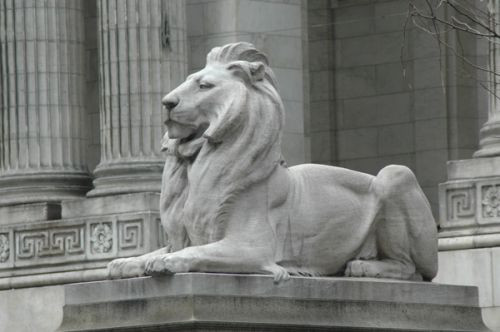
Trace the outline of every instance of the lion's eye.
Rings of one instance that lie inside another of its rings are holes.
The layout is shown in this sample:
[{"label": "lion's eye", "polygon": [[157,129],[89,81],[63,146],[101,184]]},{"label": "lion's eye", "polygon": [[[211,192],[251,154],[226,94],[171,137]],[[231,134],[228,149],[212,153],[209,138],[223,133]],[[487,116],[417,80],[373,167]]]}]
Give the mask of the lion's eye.
[{"label": "lion's eye", "polygon": [[213,87],[214,85],[210,83],[204,82],[200,82],[199,87],[201,89],[209,89]]}]

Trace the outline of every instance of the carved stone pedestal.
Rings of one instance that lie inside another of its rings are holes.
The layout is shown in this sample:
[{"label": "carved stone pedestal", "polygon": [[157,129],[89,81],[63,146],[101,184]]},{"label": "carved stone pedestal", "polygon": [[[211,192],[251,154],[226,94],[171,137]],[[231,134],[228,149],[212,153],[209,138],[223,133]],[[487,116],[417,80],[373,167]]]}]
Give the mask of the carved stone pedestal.
[{"label": "carved stone pedestal", "polygon": [[62,322],[59,331],[217,331],[485,331],[477,301],[477,288],[416,282],[403,282],[388,280],[341,278],[304,278],[294,277],[286,282],[274,285],[272,277],[251,275],[235,275],[188,273],[154,279],[150,277],[69,285],[65,287],[65,303]]},{"label": "carved stone pedestal", "polygon": [[439,271],[435,281],[446,283],[477,286],[479,290],[479,301],[486,325],[494,331],[500,330],[500,263],[500,157],[489,157],[452,161],[448,162],[448,181],[440,185],[440,196]]},{"label": "carved stone pedestal", "polygon": [[440,185],[440,250],[465,249],[500,246],[500,157],[494,157],[452,161],[448,162],[448,181]]}]

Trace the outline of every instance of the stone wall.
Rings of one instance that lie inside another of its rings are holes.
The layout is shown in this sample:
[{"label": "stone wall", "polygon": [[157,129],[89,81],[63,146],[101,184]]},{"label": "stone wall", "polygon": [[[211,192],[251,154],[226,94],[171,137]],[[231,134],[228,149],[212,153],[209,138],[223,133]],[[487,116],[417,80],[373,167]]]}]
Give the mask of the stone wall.
[{"label": "stone wall", "polygon": [[[487,93],[479,88],[475,77],[477,73],[467,68],[448,50],[439,51],[437,42],[428,34],[408,25],[405,37],[403,26],[407,18],[408,5],[406,1],[389,0],[385,1],[333,1],[333,47],[335,54],[333,77],[335,82],[330,85],[328,91],[334,90],[335,106],[330,109],[330,116],[336,116],[335,137],[331,142],[337,146],[331,150],[337,153],[335,160],[338,165],[375,174],[385,165],[393,163],[406,165],[413,170],[431,203],[435,217],[438,218],[438,184],[446,179],[446,161],[452,158],[469,158],[477,147],[478,127],[485,120]],[[459,36],[465,51],[482,65],[486,64],[485,44],[480,45],[464,36]],[[322,81],[315,84],[318,88],[325,87],[330,80],[324,71]],[[457,34],[450,34],[447,42],[457,44]]]},{"label": "stone wall", "polygon": [[283,139],[283,152],[290,165],[302,163],[310,160],[310,142],[306,130],[306,126],[308,107],[307,97],[308,73],[305,69],[307,65],[307,54],[305,41],[307,37],[305,3],[300,0],[280,0],[276,1],[256,0],[243,1],[239,0],[211,0],[207,1],[189,0],[187,4],[188,37],[189,49],[189,71],[194,72],[204,67],[206,54],[214,47],[237,41],[247,41],[252,43],[268,55],[272,67],[277,77],[281,94],[286,110],[286,121]]}]

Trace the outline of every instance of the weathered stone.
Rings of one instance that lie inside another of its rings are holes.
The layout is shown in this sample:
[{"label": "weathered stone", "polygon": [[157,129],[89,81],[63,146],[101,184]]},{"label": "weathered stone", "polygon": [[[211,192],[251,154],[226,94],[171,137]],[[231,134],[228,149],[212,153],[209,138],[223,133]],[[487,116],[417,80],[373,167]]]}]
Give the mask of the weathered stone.
[{"label": "weathered stone", "polygon": [[[494,41],[490,40],[488,44],[489,46],[489,64],[488,81],[490,94],[489,95],[488,121],[483,126],[480,132],[480,150],[476,151],[473,157],[489,157],[500,156],[500,103],[497,96],[500,91],[500,79],[497,74],[500,69],[499,63],[500,57],[500,46]],[[495,0],[491,2],[491,25],[496,31],[500,31],[498,24],[500,21],[500,1]]]},{"label": "weathered stone", "polygon": [[[500,294],[500,284],[497,282],[499,274],[500,250],[497,243],[497,248],[491,247],[472,250],[468,248],[455,248],[451,250],[447,250],[439,252],[439,272],[435,279],[435,282],[448,284],[474,286],[478,287],[479,294],[479,304],[483,309],[483,322],[493,331],[500,331],[500,302],[498,297]],[[463,237],[456,237],[457,241]]]},{"label": "weathered stone", "polygon": [[[109,260],[120,257],[134,256],[144,254],[161,247],[165,245],[166,239],[160,224],[158,209],[148,210],[147,205],[135,211],[123,211],[119,213],[113,213],[51,221],[43,221],[20,224],[0,225],[0,289],[27,287],[94,280],[101,280],[107,278],[108,272],[104,268]],[[137,204],[132,206],[138,208]]]},{"label": "weathered stone", "polygon": [[94,331],[112,328],[139,331],[149,328],[157,330],[170,329],[197,331],[274,331],[278,330],[297,331],[358,331],[366,329],[372,331],[485,331],[477,301],[476,287],[455,286],[414,282],[401,282],[385,280],[329,278],[292,278],[285,283],[275,284],[271,277],[190,273],[160,278],[141,278],[70,285],[65,287],[65,303],[62,323],[58,331]]},{"label": "weathered stone", "polygon": [[138,192],[159,192],[164,158],[161,152],[161,138],[163,134],[163,126],[160,101],[163,92],[168,91],[180,83],[187,73],[186,29],[185,18],[185,2],[172,0],[130,1],[109,1],[103,0],[98,2],[100,76],[101,118],[101,160],[95,171],[94,189],[88,193],[88,197],[122,194]]},{"label": "weathered stone", "polygon": [[0,225],[5,225],[9,224],[22,223],[37,221],[53,220],[61,218],[61,205],[54,203],[32,203],[30,204],[21,204],[17,205],[0,207]]},{"label": "weathered stone", "polygon": [[90,188],[90,178],[86,168],[85,151],[85,106],[84,102],[85,90],[85,65],[84,60],[85,48],[83,0],[73,1],[70,9],[63,1],[46,2],[34,4],[33,0],[6,1],[0,8],[0,19],[2,26],[0,54],[1,67],[0,140],[0,205],[6,205],[37,202],[57,202],[65,199],[83,196]]},{"label": "weathered stone", "polygon": [[463,249],[467,242],[471,244],[470,248],[500,245],[500,208],[497,203],[500,196],[500,176],[498,172],[499,158],[480,158],[468,160],[450,161],[448,165],[449,180],[439,186],[440,204],[440,223],[442,230],[439,237],[446,238],[461,236],[467,236],[467,238],[443,240],[447,248],[455,242],[457,246],[456,249]]},{"label": "weathered stone", "polygon": [[75,200],[66,200],[61,203],[62,211],[62,218],[69,218],[93,216],[126,213],[142,212],[143,211],[158,213],[159,200],[160,194],[158,193],[149,193],[138,193],[117,195],[106,197],[77,199]]},{"label": "weathered stone", "polygon": [[447,166],[448,180],[452,181],[453,180],[472,179],[477,178],[500,177],[500,157],[492,157],[490,158],[471,159],[459,160],[454,160],[448,161]]},{"label": "weathered stone", "polygon": [[[281,152],[284,110],[277,88],[277,81],[265,55],[249,43],[235,43],[215,48],[208,54],[206,68],[189,76],[186,81],[163,98],[165,124],[167,128],[164,145],[167,155],[163,176],[160,210],[163,226],[168,236],[168,247],[142,256],[116,260],[109,264],[110,275],[115,278],[148,274],[177,273],[194,271],[272,274],[278,282],[292,275],[342,275],[356,277],[374,277],[431,281],[436,274],[437,262],[437,232],[428,201],[411,171],[403,166],[392,165],[385,167],[375,176],[336,167],[309,164],[287,167]],[[401,130],[409,131],[406,125]]]},{"label": "weathered stone", "polygon": [[50,286],[46,287],[37,287],[13,290],[6,290],[0,291],[0,331],[31,332],[31,331],[44,332],[54,332],[61,323],[64,303],[64,290],[63,286]]}]

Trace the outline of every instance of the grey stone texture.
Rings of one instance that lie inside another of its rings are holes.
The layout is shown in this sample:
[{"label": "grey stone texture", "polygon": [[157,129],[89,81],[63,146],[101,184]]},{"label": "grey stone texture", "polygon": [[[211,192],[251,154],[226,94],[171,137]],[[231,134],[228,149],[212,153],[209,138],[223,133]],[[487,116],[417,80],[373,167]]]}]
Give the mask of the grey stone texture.
[{"label": "grey stone texture", "polygon": [[[490,71],[487,76],[490,91],[492,92],[489,97],[488,120],[481,129],[480,134],[480,149],[474,153],[474,157],[492,157],[500,155],[500,103],[498,99],[498,94],[500,91],[500,80],[498,77],[497,73],[500,67],[498,63],[500,60],[500,46],[493,42],[489,42],[489,53]],[[492,1],[490,5],[494,7],[494,16],[491,20],[496,23],[500,21],[500,3],[497,1]],[[493,26],[496,31],[500,31],[500,29],[497,24]]]},{"label": "grey stone texture", "polygon": [[476,286],[479,292],[479,304],[482,309],[482,315],[484,323],[493,331],[500,331],[500,284],[498,281],[500,278],[500,249],[498,243],[485,248],[480,248],[470,249],[470,246],[463,249],[456,247],[450,250],[446,249],[442,249],[439,255],[440,264],[438,274],[434,280],[439,283]]},{"label": "grey stone texture", "polygon": [[[492,203],[499,175],[496,158],[490,152],[496,153],[496,118],[492,117],[480,136],[479,130],[490,114],[496,115],[496,101],[490,99],[467,74],[471,72],[452,55],[446,53],[445,69],[439,67],[439,53],[432,38],[410,27],[406,36],[405,59],[406,77],[402,73],[399,56],[407,2],[398,0],[223,0],[149,1],[143,6],[169,8],[169,13],[179,13],[181,2],[186,5],[186,20],[182,22],[182,14],[172,18],[171,45],[184,54],[179,63],[180,70],[191,72],[201,69],[209,48],[230,42],[251,41],[268,54],[282,84],[287,120],[283,152],[291,165],[310,161],[338,165],[374,174],[389,163],[405,164],[415,172],[431,204],[435,217],[441,209],[442,229],[439,280],[479,285],[484,319],[499,331],[497,294],[499,276],[497,258],[499,228]],[[81,197],[91,189],[90,175],[101,161],[100,194],[132,190],[158,191],[158,183],[144,189],[140,175],[149,183],[159,180],[162,156],[141,144],[133,146],[125,141],[139,130],[139,137],[150,138],[150,146],[157,148],[162,135],[153,137],[162,124],[147,122],[159,112],[159,100],[166,91],[137,92],[148,105],[139,104],[143,112],[135,113],[119,90],[128,94],[131,88],[121,74],[130,64],[107,61],[105,73],[103,60],[115,55],[114,60],[146,59],[150,68],[156,68],[158,51],[149,44],[138,54],[126,48],[134,42],[127,37],[137,29],[127,15],[118,15],[120,28],[103,29],[116,21],[104,22],[96,0],[47,1],[10,0],[0,3],[0,211],[0,283],[4,289],[107,278],[104,265],[114,257],[108,253],[90,254],[90,226],[101,223],[115,225],[125,217],[139,211],[139,220],[155,220],[159,215],[155,195],[126,197],[117,195],[95,200],[60,201],[69,198]],[[0,330],[31,331],[51,323],[44,316],[51,299],[48,291],[41,295],[42,287],[23,290],[25,298],[17,307],[26,307],[31,314],[13,322],[14,309],[0,310]],[[488,46],[450,32],[448,42],[456,43],[459,36],[465,49],[485,67],[490,59]],[[43,249],[42,255],[25,258],[16,251],[22,235]],[[123,14],[143,1],[106,1],[106,8],[114,8]],[[84,253],[75,249],[71,235],[77,225],[83,229]],[[111,176],[118,173],[105,172],[105,165],[120,166],[129,181]],[[113,128],[123,130],[122,144],[109,140]],[[2,291],[0,302],[11,301],[19,291]],[[160,14],[147,11],[151,18],[148,30],[161,21]],[[105,114],[105,100],[122,103],[120,109],[111,107]],[[488,152],[488,158],[460,160],[470,158],[475,151]],[[115,45],[101,45],[102,37],[115,40]],[[446,163],[449,159],[448,183],[438,188],[438,183],[446,182]],[[112,228],[112,243],[119,243],[118,233]],[[108,93],[104,93],[102,77],[107,77]],[[180,79],[166,76],[161,85]],[[489,216],[480,215],[487,207],[490,201]],[[140,170],[133,176],[133,168],[138,162]],[[489,78],[473,71],[483,82]],[[131,162],[132,152],[140,154]],[[109,53],[99,53],[107,46]]]},{"label": "grey stone texture", "polygon": [[282,156],[281,144],[284,110],[273,69],[268,64],[267,56],[250,43],[238,42],[214,48],[208,53],[206,67],[190,75],[183,83],[163,97],[164,121],[167,128],[164,144],[167,156],[164,168],[160,201],[160,217],[170,243],[164,249],[136,257],[114,260],[108,266],[112,278],[187,272],[219,272],[272,274],[277,281],[288,279],[290,275],[372,277],[431,281],[437,273],[437,229],[429,204],[413,173],[407,167],[396,165],[386,166],[375,176],[334,166],[307,164],[288,167]]},{"label": "grey stone texture", "polygon": [[[158,210],[159,193],[137,193],[111,197],[68,200],[57,206],[56,220],[34,218],[31,222],[0,224],[0,289],[4,289],[105,279],[109,276],[105,268],[108,261],[113,258],[140,255],[164,246],[166,239],[160,224],[160,218]],[[50,212],[50,206],[40,204],[36,205],[22,205],[11,207],[5,212],[5,208],[0,209],[2,215],[9,213],[15,218],[30,217],[34,212],[45,211],[48,216],[53,216]]]},{"label": "grey stone texture", "polygon": [[[496,93],[499,89],[497,73],[500,69],[498,63],[500,56],[498,45],[492,41],[489,45],[489,79],[488,84],[491,91],[488,108],[488,120],[483,126],[480,133],[480,149],[474,153],[474,159],[448,161],[448,180],[439,186],[440,220],[439,246],[440,250],[440,271],[436,279],[442,282],[458,284],[477,285],[480,291],[480,304],[483,308],[483,317],[486,324],[495,331],[500,330],[500,272],[498,267],[500,259],[500,176],[499,172],[500,158],[500,146],[498,132],[500,126],[498,121],[499,115],[498,102]],[[493,1],[489,3],[495,11],[495,15],[491,19],[494,27],[499,19],[500,1]]]},{"label": "grey stone texture", "polygon": [[311,141],[308,132],[308,114],[309,104],[308,100],[307,39],[307,33],[305,28],[307,20],[307,7],[305,3],[300,1],[268,1],[264,0],[246,1],[232,1],[224,0],[206,1],[188,0],[187,5],[187,15],[189,51],[189,73],[202,69],[205,64],[205,56],[214,47],[233,42],[244,41],[251,43],[268,55],[271,64],[280,83],[279,89],[285,105],[287,119],[283,136],[283,151],[290,165],[300,164],[310,160]]},{"label": "grey stone texture", "polygon": [[185,78],[187,71],[187,49],[186,38],[185,5],[183,1],[152,0],[148,1],[103,1],[97,1],[97,22],[99,34],[98,43],[99,56],[101,159],[99,164],[94,171],[94,189],[87,194],[90,197],[137,192],[159,191],[164,157],[161,153],[161,138],[163,134],[160,101],[162,95],[176,86]]},{"label": "grey stone texture", "polygon": [[365,331],[485,331],[477,301],[477,290],[473,287],[456,286],[411,282],[400,282],[389,280],[326,278],[303,278],[295,277],[286,282],[276,284],[271,277],[254,276],[191,273],[159,278],[141,278],[70,285],[65,287],[65,305],[63,309],[63,319],[59,331],[95,331],[113,328],[117,330],[138,331],[148,330],[231,331]]},{"label": "grey stone texture", "polygon": [[[476,148],[480,114],[485,111],[479,100],[487,100],[487,93],[465,79],[463,63],[455,61],[448,62],[446,69],[440,67],[439,52],[434,39],[427,34],[409,25],[404,39],[402,33],[408,6],[406,1],[337,1],[331,11],[331,31],[326,35],[327,42],[333,40],[334,55],[330,57],[333,71],[327,73],[326,69],[319,73],[317,87],[326,86],[330,76],[336,82],[323,90],[330,93],[335,101],[326,111],[336,125],[330,128],[332,162],[336,164],[370,173],[377,173],[385,164],[402,163],[414,171],[431,203],[434,214],[438,215],[438,191],[435,184],[446,180],[446,161],[451,158],[469,158]],[[480,64],[487,65],[487,55],[481,50],[487,45],[464,43],[465,51],[476,55]],[[448,42],[453,43],[461,36],[451,33]],[[328,2],[317,1],[323,5],[328,7]],[[315,82],[311,68],[311,83]],[[445,72],[448,78],[442,79]]]},{"label": "grey stone texture", "polygon": [[68,2],[59,1],[49,2],[21,1],[6,1],[0,8],[1,77],[0,130],[0,205],[55,201],[81,196],[90,189],[90,178],[86,168],[85,111],[84,93],[85,89],[85,71],[84,54],[85,46],[83,0]]},{"label": "grey stone texture", "polygon": [[55,332],[61,323],[63,314],[64,296],[64,287],[60,285],[56,286],[34,287],[12,290],[4,290],[0,291],[0,331],[25,332]]}]

